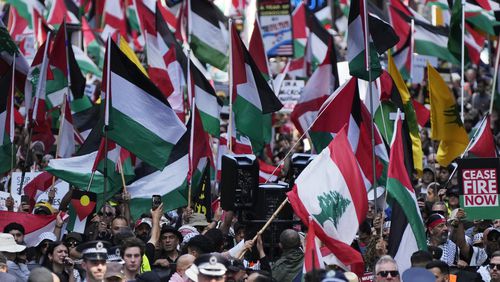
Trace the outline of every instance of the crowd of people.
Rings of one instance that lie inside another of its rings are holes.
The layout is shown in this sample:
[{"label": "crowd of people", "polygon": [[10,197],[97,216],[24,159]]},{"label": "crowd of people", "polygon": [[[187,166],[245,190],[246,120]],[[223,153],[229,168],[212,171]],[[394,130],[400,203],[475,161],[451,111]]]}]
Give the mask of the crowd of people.
[{"label": "crowd of people", "polygon": [[[84,233],[69,232],[65,230],[67,224],[64,215],[68,210],[72,187],[57,209],[52,206],[53,193],[48,202],[39,202],[33,207],[26,201],[15,207],[13,197],[5,200],[5,209],[12,212],[57,215],[54,230],[40,233],[34,245],[25,243],[27,226],[17,223],[15,218],[0,232],[0,281],[32,282],[157,281],[183,282],[190,281],[231,281],[235,282],[298,281],[422,281],[473,281],[500,282],[500,219],[469,220],[459,201],[460,191],[454,164],[444,167],[437,164],[436,153],[439,142],[430,138],[430,124],[420,128],[424,169],[421,178],[415,173],[411,179],[426,231],[427,249],[418,251],[406,258],[413,267],[399,270],[396,257],[391,257],[389,237],[392,217],[390,206],[375,199],[369,202],[369,210],[351,246],[363,256],[365,275],[356,274],[335,261],[333,254],[325,254],[320,269],[304,272],[307,227],[299,222],[274,231],[270,236],[276,236],[276,245],[266,241],[258,229],[241,220],[236,211],[213,209],[211,218],[188,207],[165,211],[162,204],[133,220],[127,207],[131,196],[125,191],[105,203],[89,222]],[[464,103],[464,127],[471,138],[483,117],[489,114],[497,152],[500,147],[500,123],[497,108],[488,114],[493,83],[493,68],[488,65],[469,66],[465,73],[465,96],[462,102],[459,70],[449,68],[450,77],[448,84],[458,104]],[[275,113],[273,149],[262,157],[270,164],[279,165],[290,152],[309,153],[307,145],[299,137],[287,113]],[[48,154],[40,141],[27,145],[28,132],[20,125],[16,127],[14,142],[18,148],[14,170],[42,171],[54,156],[54,152]],[[420,83],[408,84],[412,98],[424,105],[430,104],[426,79]],[[342,35],[335,35],[340,62],[346,47]],[[2,179],[3,190],[9,191],[12,179],[8,175]],[[278,180],[286,180],[286,166]],[[216,188],[212,190],[214,199],[220,196]],[[228,129],[223,125],[220,132],[224,132]]]}]

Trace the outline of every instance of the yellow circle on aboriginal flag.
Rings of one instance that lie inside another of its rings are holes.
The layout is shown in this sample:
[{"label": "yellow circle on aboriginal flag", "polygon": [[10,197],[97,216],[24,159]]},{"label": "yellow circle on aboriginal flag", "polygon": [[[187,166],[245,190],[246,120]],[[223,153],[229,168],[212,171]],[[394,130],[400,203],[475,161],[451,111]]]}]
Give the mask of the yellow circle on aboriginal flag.
[{"label": "yellow circle on aboriginal flag", "polygon": [[89,205],[90,201],[89,197],[87,195],[83,195],[80,200],[80,202],[82,206],[86,206]]}]

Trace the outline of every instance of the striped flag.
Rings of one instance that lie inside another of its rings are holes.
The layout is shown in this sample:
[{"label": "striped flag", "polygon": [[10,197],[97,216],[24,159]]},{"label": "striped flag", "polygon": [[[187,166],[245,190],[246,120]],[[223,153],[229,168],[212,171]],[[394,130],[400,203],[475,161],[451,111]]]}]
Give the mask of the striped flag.
[{"label": "striped flag", "polygon": [[0,211],[0,230],[3,230],[5,226],[13,222],[20,224],[25,228],[25,235],[24,239],[26,246],[30,247],[35,245],[38,241],[39,235],[45,232],[53,232],[56,224],[56,218],[57,214],[49,215],[37,215],[28,213],[24,213],[4,211]]},{"label": "striped flag", "polygon": [[492,133],[491,126],[490,116],[489,114],[484,118],[486,119],[483,123],[480,128],[477,129],[478,131],[473,142],[470,146],[468,153],[476,157],[489,158],[494,158],[498,156],[498,152],[497,151],[494,137]]},{"label": "striped flag", "polygon": [[165,167],[173,147],[186,131],[186,127],[179,119],[161,92],[144,74],[118,47],[114,42],[108,41],[107,60],[103,82],[106,99],[105,124],[109,124],[108,137],[144,161],[159,169],[163,169]]},{"label": "striped flag", "polygon": [[189,0],[189,32],[191,35],[190,45],[195,56],[202,62],[210,64],[222,70],[226,69],[228,62],[228,38],[229,38],[226,25],[227,19],[214,3],[209,1]]},{"label": "striped flag", "polygon": [[14,127],[14,89],[12,89],[13,83],[13,74],[12,70],[3,75],[0,79],[0,143],[0,159],[2,160],[0,163],[0,173],[5,173],[13,168],[13,151]]},{"label": "striped flag", "polygon": [[[343,127],[346,124],[348,124],[348,136],[351,147],[354,152],[362,173],[366,189],[368,190],[373,184],[372,152],[371,137],[371,123],[372,121],[370,113],[359,97],[358,80],[352,77],[348,82],[338,88],[323,104],[318,112],[324,111],[312,127],[309,133],[314,145],[315,150],[319,152],[328,146],[329,143]],[[385,145],[375,124],[375,134],[376,174],[376,180],[384,182],[383,168],[389,161]]]},{"label": "striped flag", "polygon": [[[350,245],[355,238],[359,224],[364,221],[368,208],[368,199],[363,183],[363,179],[355,157],[348,140],[346,126],[338,132],[336,137],[302,172],[296,180],[292,191],[287,193],[288,198],[295,212],[305,225],[313,224],[318,237],[344,265],[351,267],[351,270],[359,275],[363,274],[364,266],[363,259],[360,253],[353,249]],[[311,216],[311,222],[308,221]]]},{"label": "striped flag", "polygon": [[233,87],[233,109],[235,116],[235,124],[239,131],[250,138],[254,151],[259,152],[261,151],[266,141],[266,136],[262,129],[265,125],[266,119],[264,115],[280,110],[283,106],[272,90],[244,45],[235,28],[233,26],[231,33],[232,54],[231,55]]},{"label": "striped flag", "polygon": [[414,190],[408,174],[408,169],[405,165],[404,154],[403,149],[401,112],[397,110],[396,119],[392,141],[387,181],[388,202],[392,204],[394,218],[391,221],[391,225],[389,237],[389,253],[397,261],[399,271],[402,272],[411,267],[410,258],[413,253],[418,250],[426,250],[427,246],[425,230]]}]

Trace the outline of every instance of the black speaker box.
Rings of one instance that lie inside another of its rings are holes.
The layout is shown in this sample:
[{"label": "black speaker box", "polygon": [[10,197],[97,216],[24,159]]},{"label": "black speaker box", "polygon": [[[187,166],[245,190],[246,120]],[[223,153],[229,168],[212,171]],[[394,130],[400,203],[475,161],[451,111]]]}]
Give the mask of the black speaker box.
[{"label": "black speaker box", "polygon": [[255,194],[258,187],[259,177],[259,166],[255,155],[238,155],[226,154],[222,156],[221,189],[221,205],[222,209],[235,211],[245,209],[251,209],[255,203]]}]

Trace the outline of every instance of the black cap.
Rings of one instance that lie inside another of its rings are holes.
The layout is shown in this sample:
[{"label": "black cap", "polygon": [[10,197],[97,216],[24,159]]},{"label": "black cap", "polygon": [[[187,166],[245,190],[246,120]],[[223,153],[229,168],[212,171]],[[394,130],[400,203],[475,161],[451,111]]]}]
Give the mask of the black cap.
[{"label": "black cap", "polygon": [[162,226],[161,230],[160,235],[163,235],[165,233],[172,233],[176,236],[178,237],[180,244],[183,240],[183,237],[181,233],[176,229],[170,225],[166,224]]},{"label": "black cap", "polygon": [[111,248],[108,242],[104,241],[96,240],[98,241],[92,241],[81,244],[77,247],[77,251],[81,252],[84,260],[107,260],[108,258],[108,253],[107,249]]},{"label": "black cap", "polygon": [[82,235],[79,233],[75,232],[71,232],[67,234],[64,237],[64,241],[68,241],[69,239],[73,239],[78,242],[81,243],[83,240]]}]

